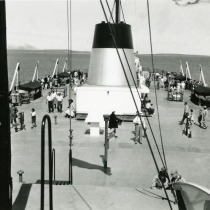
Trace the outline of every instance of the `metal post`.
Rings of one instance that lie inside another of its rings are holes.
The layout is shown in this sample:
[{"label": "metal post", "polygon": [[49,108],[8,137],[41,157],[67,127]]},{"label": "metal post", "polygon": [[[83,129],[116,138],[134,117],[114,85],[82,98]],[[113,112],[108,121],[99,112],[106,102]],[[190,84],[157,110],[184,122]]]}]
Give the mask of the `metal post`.
[{"label": "metal post", "polygon": [[105,148],[104,159],[103,161],[105,170],[107,168],[108,156],[109,143],[108,136],[108,127],[109,115],[103,115],[105,123],[105,142],[104,146]]},{"label": "metal post", "polygon": [[53,147],[52,152],[52,167],[53,173],[52,171],[53,175],[53,179],[55,182],[55,164],[56,166],[55,159],[55,150]]}]

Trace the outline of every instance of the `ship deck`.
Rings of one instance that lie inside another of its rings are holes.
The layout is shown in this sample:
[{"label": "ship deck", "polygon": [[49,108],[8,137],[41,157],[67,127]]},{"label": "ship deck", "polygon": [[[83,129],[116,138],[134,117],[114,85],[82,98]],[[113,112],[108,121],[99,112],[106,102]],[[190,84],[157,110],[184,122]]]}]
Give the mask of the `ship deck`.
[{"label": "ship deck", "polygon": [[[143,138],[143,144],[134,144],[134,126],[132,122],[123,122],[121,126],[117,129],[118,138],[111,138],[108,153],[108,170],[104,170],[102,158],[104,154],[104,133],[97,137],[91,137],[88,133],[89,125],[83,120],[72,119],[73,139],[73,145],[72,149],[73,159],[73,185],[53,185],[53,201],[55,210],[63,209],[79,209],[110,210],[115,209],[126,210],[130,209],[135,210],[140,209],[144,210],[165,209],[170,209],[166,201],[145,195],[140,192],[145,189],[165,197],[163,190],[149,189],[154,175],[157,174],[155,166],[147,143],[145,138]],[[40,203],[40,185],[35,183],[40,180],[41,144],[41,122],[44,115],[49,114],[52,121],[52,144],[56,154],[56,180],[68,181],[69,126],[69,119],[64,117],[64,113],[47,113],[47,109],[46,98],[48,91],[44,90],[42,97],[28,104],[24,104],[18,108],[19,112],[23,110],[25,117],[26,130],[16,132],[11,128],[12,154],[12,175],[14,184],[13,195],[13,209],[18,210],[31,210],[39,209]],[[161,149],[160,138],[160,134],[158,122],[158,116],[161,123],[161,134],[163,139],[167,164],[169,171],[176,168],[186,181],[192,182],[210,188],[210,144],[209,139],[210,133],[210,129],[202,129],[196,125],[192,125],[192,138],[188,138],[182,134],[183,126],[179,125],[179,121],[182,119],[183,111],[183,102],[173,101],[167,101],[167,93],[164,89],[157,90],[159,114],[155,113],[152,117],[148,118],[155,134],[158,144]],[[194,111],[196,121],[198,111],[201,108],[191,103],[189,96],[190,92],[186,90],[184,95],[184,99]],[[151,132],[147,131],[151,143],[160,168],[162,166]],[[31,130],[31,108],[35,108],[37,115],[37,127]],[[149,96],[156,109],[155,93],[154,88],[151,87]],[[19,183],[18,170],[24,170],[23,183]],[[45,207],[48,207],[48,184],[45,191],[46,197]],[[68,96],[63,101],[63,109],[65,110],[68,104]],[[46,157],[46,179],[48,179],[48,162]],[[173,209],[178,209],[178,205],[172,204]],[[57,124],[54,123],[54,116],[57,115]],[[173,198],[169,190],[168,194],[173,201]],[[209,118],[206,123],[209,124]]]}]

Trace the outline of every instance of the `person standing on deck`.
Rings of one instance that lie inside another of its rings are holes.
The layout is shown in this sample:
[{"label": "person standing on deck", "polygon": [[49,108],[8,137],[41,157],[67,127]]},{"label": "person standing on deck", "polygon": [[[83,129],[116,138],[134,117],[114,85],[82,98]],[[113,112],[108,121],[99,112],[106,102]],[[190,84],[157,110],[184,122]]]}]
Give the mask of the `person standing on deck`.
[{"label": "person standing on deck", "polygon": [[188,138],[192,138],[192,130],[191,129],[192,125],[194,122],[193,110],[191,109],[190,108],[190,113],[188,117],[187,116],[187,121],[186,125],[187,127],[187,131],[186,136],[187,134]]},{"label": "person standing on deck", "polygon": [[180,124],[181,126],[184,122],[186,118],[187,120],[187,118],[189,114],[189,108],[187,104],[187,102],[185,102],[184,105],[184,111],[182,121],[181,119]]},{"label": "person standing on deck", "polygon": [[32,128],[31,126],[32,129],[37,126],[36,123],[36,113],[34,108],[32,108],[31,111],[32,111],[31,114],[32,124]]},{"label": "person standing on deck", "polygon": [[54,112],[53,102],[53,98],[51,94],[51,92],[49,92],[46,100],[46,103],[48,103],[48,111],[49,113]]},{"label": "person standing on deck", "polygon": [[53,90],[52,89],[51,95],[53,99],[53,108],[56,109],[57,103],[57,95],[55,91]]},{"label": "person standing on deck", "polygon": [[202,113],[202,127],[206,129],[207,128],[206,121],[208,114],[207,106],[203,106],[203,110],[204,109]]},{"label": "person standing on deck", "polygon": [[198,119],[199,127],[203,126],[202,125],[202,110],[199,110]]},{"label": "person standing on deck", "polygon": [[60,92],[57,94],[57,100],[56,98],[57,104],[57,111],[61,113],[62,111],[62,107],[63,97]]},{"label": "person standing on deck", "polygon": [[[143,136],[142,136],[143,128],[145,128],[145,121],[143,115],[142,117],[143,113],[141,111],[138,115],[138,112],[137,112],[135,117],[133,121],[135,125],[135,139],[134,141],[136,145],[138,141],[141,145],[142,143],[142,137],[145,137]],[[141,115],[141,119],[140,120],[139,114]]]},{"label": "person standing on deck", "polygon": [[109,128],[112,129],[113,129],[113,131],[115,138],[119,137],[116,135],[116,130],[118,127],[118,119],[115,114],[115,111],[113,111],[110,116],[109,123]]}]

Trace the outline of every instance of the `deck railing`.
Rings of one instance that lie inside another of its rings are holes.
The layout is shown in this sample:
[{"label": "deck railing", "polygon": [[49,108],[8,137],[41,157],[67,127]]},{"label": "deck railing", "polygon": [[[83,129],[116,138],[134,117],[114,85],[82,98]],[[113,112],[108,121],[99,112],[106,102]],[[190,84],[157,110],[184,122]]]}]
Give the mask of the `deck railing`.
[{"label": "deck railing", "polygon": [[48,122],[48,142],[49,166],[49,209],[52,210],[53,210],[53,200],[52,181],[52,146],[51,127],[51,120],[48,114],[43,117],[41,131],[41,198],[40,209],[43,210],[44,210],[44,192],[45,176],[44,178],[45,172],[45,129],[46,119]]}]

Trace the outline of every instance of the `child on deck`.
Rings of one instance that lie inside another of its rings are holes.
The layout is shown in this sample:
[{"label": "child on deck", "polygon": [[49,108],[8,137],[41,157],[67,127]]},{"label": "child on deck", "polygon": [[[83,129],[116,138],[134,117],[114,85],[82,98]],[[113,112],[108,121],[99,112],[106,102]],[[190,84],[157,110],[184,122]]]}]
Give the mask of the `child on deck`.
[{"label": "child on deck", "polygon": [[36,113],[34,108],[32,108],[31,111],[32,111],[31,114],[32,124],[32,128],[31,126],[32,129],[37,126],[36,123]]}]

